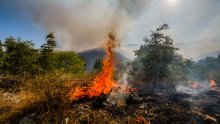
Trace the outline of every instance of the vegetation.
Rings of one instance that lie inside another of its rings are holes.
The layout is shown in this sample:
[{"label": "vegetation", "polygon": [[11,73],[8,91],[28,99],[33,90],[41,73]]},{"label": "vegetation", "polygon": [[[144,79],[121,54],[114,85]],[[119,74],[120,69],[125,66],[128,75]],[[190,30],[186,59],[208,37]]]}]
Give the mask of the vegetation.
[{"label": "vegetation", "polygon": [[178,47],[177,49],[173,44],[173,40],[170,36],[166,35],[164,31],[170,28],[165,24],[158,28],[154,31],[152,31],[150,37],[146,37],[142,40],[144,40],[144,45],[141,45],[139,50],[135,50],[135,60],[130,63],[131,69],[130,73],[130,77],[134,77],[131,80],[134,82],[145,82],[152,85],[153,90],[156,88],[158,83],[169,84],[182,81],[191,80],[203,81],[212,78],[219,82],[220,78],[219,79],[220,69],[220,58],[219,60],[220,55],[216,58],[212,57],[208,57],[197,62],[187,59],[183,58],[181,54],[177,54]]},{"label": "vegetation", "polygon": [[2,73],[3,65],[3,45],[0,39],[0,73]]},{"label": "vegetation", "polygon": [[42,44],[41,49],[35,49],[33,44],[32,41],[24,41],[20,39],[16,39],[12,37],[7,38],[2,44],[0,41],[0,64],[1,70],[0,74],[3,75],[7,74],[12,75],[31,75],[33,76],[45,73],[46,72],[52,72],[56,70],[63,70],[66,72],[78,73],[82,73],[84,69],[85,65],[85,63],[75,52],[69,51],[56,51],[54,50],[56,46],[55,36],[51,33],[46,36],[46,44]]},{"label": "vegetation", "polygon": [[170,36],[165,35],[162,31],[166,30],[169,28],[167,24],[164,24],[151,33],[150,38],[145,37],[144,40],[145,44],[141,46],[139,50],[135,51],[136,58],[135,59],[132,64],[132,75],[135,75],[136,79],[152,82],[153,86],[154,88],[158,82],[163,80],[169,77],[169,72],[168,65],[172,63],[178,56],[176,52],[178,49],[173,46],[173,41],[170,37]]},{"label": "vegetation", "polygon": [[[94,71],[90,72],[85,71],[85,62],[75,51],[60,51],[56,50],[56,40],[53,33],[49,33],[46,37],[45,44],[42,45],[40,49],[35,49],[32,41],[28,41],[11,37],[2,42],[0,40],[0,119],[0,123],[5,123],[10,121],[18,121],[34,112],[34,120],[39,123],[55,123],[62,122],[65,118],[69,117],[72,123],[82,123],[87,122],[104,123],[108,122],[115,123],[114,121],[135,123],[137,120],[135,116],[127,117],[127,121],[115,118],[110,114],[103,110],[96,110],[92,111],[90,103],[85,103],[81,108],[79,104],[75,105],[69,99],[68,93],[72,87],[89,85],[90,81],[94,78],[94,74],[100,73],[102,66],[102,59],[97,59],[93,67]],[[220,82],[220,53],[218,57],[208,57],[197,62],[193,62],[192,60],[185,59],[177,53],[178,48],[173,45],[173,39],[164,33],[169,28],[167,24],[164,24],[151,33],[150,37],[144,37],[144,43],[139,50],[135,51],[136,58],[126,66],[122,61],[116,62],[115,76],[113,77],[117,80],[123,80],[127,77],[124,72],[130,71],[129,80],[132,76],[131,82],[136,82],[140,81],[152,84],[153,88],[156,88],[158,83],[168,84],[168,82],[176,82],[189,79],[205,80],[208,78],[212,78],[216,80],[216,82]],[[81,114],[86,111],[87,114]],[[90,109],[86,109],[87,106]]]},{"label": "vegetation", "polygon": [[[55,37],[53,33],[51,33],[46,36],[46,44],[42,44],[41,49],[35,49],[34,45],[31,41],[27,41],[11,37],[7,38],[4,42],[0,42],[0,91],[1,95],[0,106],[0,123],[4,123],[6,122],[13,123],[19,120],[25,116],[30,113],[34,113],[39,115],[37,119],[42,121],[38,123],[49,123],[50,119],[56,119],[52,122],[57,122],[61,120],[55,120],[60,117],[64,117],[68,112],[70,102],[68,96],[69,89],[73,86],[81,85],[81,81],[77,79],[91,80],[93,75],[85,72],[85,63],[83,59],[78,56],[75,52],[71,51],[59,51],[55,50],[56,44]],[[61,114],[64,110],[65,112]]]},{"label": "vegetation", "polygon": [[211,78],[215,80],[217,81],[215,82],[219,82],[220,80],[220,54],[216,57],[208,57],[198,61],[199,62],[196,62],[190,61],[186,69],[186,70],[188,74],[186,75],[190,78],[196,77],[198,81],[199,80],[206,80],[207,78]]},{"label": "vegetation", "polygon": [[53,65],[55,64],[53,60],[53,56],[52,58],[54,52],[54,48],[56,47],[55,37],[53,33],[51,33],[47,35],[46,38],[46,44],[43,44],[41,47],[40,52],[41,54],[39,58],[38,57],[38,61],[41,67],[44,71],[48,71],[53,70]]},{"label": "vegetation", "polygon": [[84,60],[79,57],[75,52],[71,51],[58,51],[54,52],[53,58],[54,60],[54,64],[55,70],[62,70],[67,73],[71,73],[75,74],[79,73],[83,73],[85,67],[85,63]]},{"label": "vegetation", "polygon": [[20,74],[33,73],[34,69],[35,71],[35,66],[34,62],[36,61],[37,53],[37,49],[36,51],[33,47],[33,43],[30,41],[22,41],[21,39],[17,39],[17,40],[12,37],[10,37],[6,39],[3,45],[3,48],[6,50],[2,52],[2,70],[7,74]]}]

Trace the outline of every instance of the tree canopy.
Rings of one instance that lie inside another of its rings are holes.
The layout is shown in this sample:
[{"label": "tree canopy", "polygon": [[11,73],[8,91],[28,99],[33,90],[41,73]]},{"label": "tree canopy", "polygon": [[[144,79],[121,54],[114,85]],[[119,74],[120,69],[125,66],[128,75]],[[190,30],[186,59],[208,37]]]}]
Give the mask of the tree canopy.
[{"label": "tree canopy", "polygon": [[46,37],[46,43],[41,46],[41,49],[36,49],[34,48],[34,44],[30,41],[20,39],[20,38],[16,39],[12,37],[6,38],[5,42],[0,42],[0,70],[1,68],[0,74],[24,75],[32,75],[41,74],[47,72],[52,72],[56,70],[64,70],[65,72],[74,73],[79,73],[83,71],[85,67],[85,63],[84,60],[79,57],[75,52],[71,51],[57,51],[55,50],[56,44],[55,37],[53,33],[49,33]]},{"label": "tree canopy", "polygon": [[151,31],[151,34],[149,38],[147,37],[143,37],[144,45],[141,45],[139,50],[136,50],[135,53],[136,58],[135,59],[132,63],[132,73],[136,78],[134,79],[138,79],[150,82],[155,86],[156,86],[157,82],[163,80],[167,78],[169,73],[168,65],[172,63],[177,57],[178,55],[176,52],[178,49],[174,47],[172,38],[164,33],[165,30],[169,29],[168,25],[164,24],[155,30],[156,31]]}]

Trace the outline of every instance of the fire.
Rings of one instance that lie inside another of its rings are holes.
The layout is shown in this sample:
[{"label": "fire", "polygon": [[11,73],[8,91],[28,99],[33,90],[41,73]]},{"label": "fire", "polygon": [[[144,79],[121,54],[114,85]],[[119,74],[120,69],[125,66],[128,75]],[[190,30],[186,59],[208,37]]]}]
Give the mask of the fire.
[{"label": "fire", "polygon": [[210,87],[212,87],[216,86],[216,84],[215,80],[211,79],[210,80]]},{"label": "fire", "polygon": [[198,85],[194,83],[193,85],[192,83],[192,87],[195,89],[198,88]]},{"label": "fire", "polygon": [[197,89],[201,88],[203,87],[199,85],[198,82],[192,81],[188,81],[189,84],[191,84],[192,88]]},{"label": "fire", "polygon": [[109,35],[108,39],[105,45],[106,56],[103,61],[103,65],[102,70],[98,76],[92,81],[92,86],[88,87],[76,87],[76,88],[71,90],[69,94],[71,100],[77,100],[81,98],[86,97],[90,98],[96,96],[100,96],[102,93],[107,94],[111,91],[112,88],[117,87],[117,83],[113,80],[114,68],[114,62],[115,58],[113,50],[117,46],[116,43],[114,35],[110,34]]}]

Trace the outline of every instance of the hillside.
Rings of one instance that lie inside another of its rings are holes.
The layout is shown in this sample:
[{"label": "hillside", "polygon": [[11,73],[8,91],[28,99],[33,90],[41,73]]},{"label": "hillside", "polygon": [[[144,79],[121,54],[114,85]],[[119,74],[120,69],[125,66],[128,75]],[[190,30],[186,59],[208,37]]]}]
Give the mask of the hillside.
[{"label": "hillside", "polygon": [[[86,64],[86,69],[87,71],[91,71],[93,69],[93,65],[94,65],[96,59],[101,58],[103,58],[105,56],[105,52],[103,48],[97,48],[89,50],[88,50],[81,52],[78,53],[79,55],[80,56],[85,60]],[[116,63],[118,61],[129,61],[128,58],[127,58],[118,52],[115,52],[116,59]]]}]

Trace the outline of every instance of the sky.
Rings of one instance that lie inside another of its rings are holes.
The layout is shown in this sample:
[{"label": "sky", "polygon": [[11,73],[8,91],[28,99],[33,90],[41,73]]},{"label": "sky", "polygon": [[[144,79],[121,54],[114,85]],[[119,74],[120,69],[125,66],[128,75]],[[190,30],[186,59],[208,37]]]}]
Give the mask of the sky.
[{"label": "sky", "polygon": [[109,32],[114,32],[120,42],[121,46],[119,50],[128,57],[134,57],[133,50],[138,48],[140,44],[144,44],[142,40],[144,36],[149,36],[150,31],[165,23],[167,23],[170,27],[168,33],[174,40],[174,45],[180,49],[178,52],[186,58],[192,58],[194,61],[208,56],[214,56],[220,53],[220,0],[119,0],[61,0],[36,0],[0,0],[0,40],[4,41],[5,38],[9,36],[19,37],[25,40],[32,40],[37,48],[41,46],[45,41],[46,34],[50,32],[54,32],[58,42],[58,49],[65,50],[70,50],[81,51],[98,47],[101,47],[104,43],[106,36]]}]

